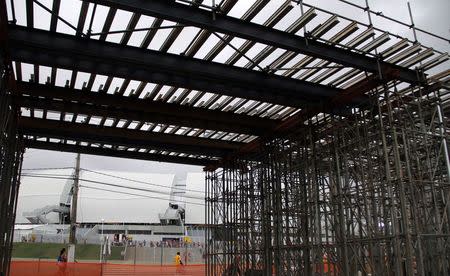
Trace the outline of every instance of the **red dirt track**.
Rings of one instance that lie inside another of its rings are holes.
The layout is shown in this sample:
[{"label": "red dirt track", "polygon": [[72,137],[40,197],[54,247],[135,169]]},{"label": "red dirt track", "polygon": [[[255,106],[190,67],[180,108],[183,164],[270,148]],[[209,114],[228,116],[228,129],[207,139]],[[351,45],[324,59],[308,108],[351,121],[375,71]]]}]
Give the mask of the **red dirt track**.
[{"label": "red dirt track", "polygon": [[11,264],[10,276],[29,276],[33,275],[40,276],[102,276],[125,275],[168,275],[191,276],[205,276],[205,265],[192,265],[182,266],[179,268],[173,265],[166,265],[162,266],[156,265],[140,265],[118,264],[111,264],[107,263],[102,265],[98,263],[68,263],[65,269],[59,267],[56,262],[50,261],[12,261]]}]

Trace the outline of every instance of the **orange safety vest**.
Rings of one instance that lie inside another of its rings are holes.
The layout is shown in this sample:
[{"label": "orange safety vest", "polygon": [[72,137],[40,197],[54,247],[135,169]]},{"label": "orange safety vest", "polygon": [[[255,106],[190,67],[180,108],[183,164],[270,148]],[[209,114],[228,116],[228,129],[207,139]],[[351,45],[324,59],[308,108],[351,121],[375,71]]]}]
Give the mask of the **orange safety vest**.
[{"label": "orange safety vest", "polygon": [[182,261],[181,260],[181,256],[180,255],[176,255],[174,259],[175,259],[175,264],[177,265],[181,265]]}]

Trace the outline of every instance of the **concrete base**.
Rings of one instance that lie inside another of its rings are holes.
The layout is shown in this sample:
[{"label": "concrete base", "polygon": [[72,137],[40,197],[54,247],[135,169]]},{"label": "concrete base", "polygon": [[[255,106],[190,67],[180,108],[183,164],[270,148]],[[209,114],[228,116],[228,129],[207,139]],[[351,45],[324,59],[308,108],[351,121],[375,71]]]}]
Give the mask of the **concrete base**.
[{"label": "concrete base", "polygon": [[74,262],[75,260],[75,244],[69,244],[68,247],[67,258],[68,262]]}]

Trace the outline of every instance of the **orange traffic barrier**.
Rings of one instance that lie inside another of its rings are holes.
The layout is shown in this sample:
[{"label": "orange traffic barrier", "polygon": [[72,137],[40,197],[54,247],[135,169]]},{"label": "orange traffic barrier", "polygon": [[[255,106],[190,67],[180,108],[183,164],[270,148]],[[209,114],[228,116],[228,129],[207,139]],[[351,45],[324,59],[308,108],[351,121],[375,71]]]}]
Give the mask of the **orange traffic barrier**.
[{"label": "orange traffic barrier", "polygon": [[112,264],[108,263],[104,264],[96,263],[68,263],[64,266],[59,265],[54,261],[23,261],[15,260],[11,262],[10,276],[29,276],[33,275],[40,276],[97,276],[120,275],[168,275],[191,276],[205,276],[205,265],[186,265],[179,267],[172,265],[141,265],[119,264]]}]

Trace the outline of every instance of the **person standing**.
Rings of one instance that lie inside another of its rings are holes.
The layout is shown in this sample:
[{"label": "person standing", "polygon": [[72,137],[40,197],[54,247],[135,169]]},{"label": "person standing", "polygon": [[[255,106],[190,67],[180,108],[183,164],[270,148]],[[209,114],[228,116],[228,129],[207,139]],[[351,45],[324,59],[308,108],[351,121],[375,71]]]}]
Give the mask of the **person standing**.
[{"label": "person standing", "polygon": [[182,259],[180,253],[181,252],[177,252],[174,258],[175,266],[176,266],[176,270],[177,276],[178,274],[183,272],[182,269],[183,264]]},{"label": "person standing", "polygon": [[64,275],[66,270],[67,264],[67,258],[66,249],[64,248],[62,248],[57,259],[58,273],[58,275]]}]

